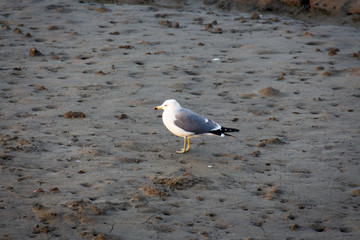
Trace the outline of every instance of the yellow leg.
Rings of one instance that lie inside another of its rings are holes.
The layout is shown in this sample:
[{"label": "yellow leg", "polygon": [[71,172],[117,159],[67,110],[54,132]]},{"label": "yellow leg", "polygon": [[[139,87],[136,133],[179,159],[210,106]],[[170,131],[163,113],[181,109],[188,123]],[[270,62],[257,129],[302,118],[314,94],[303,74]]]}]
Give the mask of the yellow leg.
[{"label": "yellow leg", "polygon": [[189,151],[190,147],[190,138],[187,138],[187,143],[186,152]]},{"label": "yellow leg", "polygon": [[190,148],[190,138],[184,137],[184,147],[180,150],[176,152],[178,153],[183,153],[187,152]]}]

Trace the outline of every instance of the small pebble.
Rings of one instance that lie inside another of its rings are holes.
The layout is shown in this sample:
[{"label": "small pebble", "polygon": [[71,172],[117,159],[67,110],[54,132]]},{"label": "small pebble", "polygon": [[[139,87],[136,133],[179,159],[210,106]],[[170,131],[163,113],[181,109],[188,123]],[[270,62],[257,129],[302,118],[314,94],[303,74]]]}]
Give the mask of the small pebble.
[{"label": "small pebble", "polygon": [[315,36],[313,34],[309,32],[306,32],[302,35],[304,36],[311,37]]},{"label": "small pebble", "polygon": [[212,32],[212,33],[221,34],[223,33],[223,30],[220,28],[215,28]]},{"label": "small pebble", "polygon": [[31,56],[43,56],[43,55],[40,51],[35,48],[31,48],[29,54]]},{"label": "small pebble", "polygon": [[206,30],[212,29],[213,27],[211,23],[209,23],[205,25],[204,28]]},{"label": "small pebble", "polygon": [[6,30],[10,30],[11,28],[7,25],[3,24],[2,26],[1,24],[1,29]]},{"label": "small pebble", "polygon": [[196,199],[199,201],[203,201],[204,199],[204,198],[200,196],[196,196]]},{"label": "small pebble", "polygon": [[290,230],[294,230],[292,231],[299,229],[300,228],[298,224],[294,224],[290,226]]},{"label": "small pebble", "polygon": [[110,11],[112,11],[104,7],[99,7],[101,8],[96,9],[97,12],[102,13],[106,12]]},{"label": "small pebble", "polygon": [[326,76],[327,77],[331,75],[330,71],[324,71],[322,74],[322,76]]},{"label": "small pebble", "polygon": [[337,48],[333,48],[329,50],[328,55],[328,56],[332,56],[337,55],[337,54],[340,50]]},{"label": "small pebble", "polygon": [[178,22],[176,22],[173,24],[173,28],[179,28],[180,26]]},{"label": "small pebble", "polygon": [[251,20],[255,20],[260,19],[260,15],[256,12],[253,12],[250,17]]},{"label": "small pebble", "polygon": [[65,119],[66,118],[84,118],[86,117],[84,113],[82,112],[74,112],[70,111],[64,114]]},{"label": "small pebble", "polygon": [[18,28],[14,28],[13,32],[16,34],[22,34],[22,31]]},{"label": "small pebble", "polygon": [[119,117],[117,118],[122,120],[123,119],[127,119],[128,117],[128,115],[124,113],[122,113],[118,116]]},{"label": "small pebble", "polygon": [[55,193],[59,192],[59,189],[56,187],[52,187],[54,188],[50,188],[50,192]]}]

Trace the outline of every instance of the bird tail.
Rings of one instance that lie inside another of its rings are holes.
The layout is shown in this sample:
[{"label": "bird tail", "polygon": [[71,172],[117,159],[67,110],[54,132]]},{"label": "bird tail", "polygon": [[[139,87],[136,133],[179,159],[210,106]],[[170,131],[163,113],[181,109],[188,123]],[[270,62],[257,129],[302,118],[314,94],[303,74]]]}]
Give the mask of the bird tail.
[{"label": "bird tail", "polygon": [[239,132],[239,129],[229,128],[221,127],[221,129],[215,130],[210,132],[213,134],[217,135],[222,136],[222,137],[226,135],[227,136],[229,136],[237,139],[236,137],[228,133],[229,132]]}]

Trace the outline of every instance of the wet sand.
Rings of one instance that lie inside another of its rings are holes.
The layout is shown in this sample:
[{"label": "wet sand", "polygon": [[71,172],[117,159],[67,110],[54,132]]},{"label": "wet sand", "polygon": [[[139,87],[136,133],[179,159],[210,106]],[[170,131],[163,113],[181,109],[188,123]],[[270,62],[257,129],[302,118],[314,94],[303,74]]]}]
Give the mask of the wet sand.
[{"label": "wet sand", "polygon": [[[231,11],[226,13],[201,3],[183,6],[179,3],[158,5],[104,5],[66,0],[26,0],[1,2],[0,57],[0,130],[0,238],[8,239],[283,239],[360,239],[360,233],[359,120],[360,86],[359,29],[353,27],[311,23],[273,15],[258,16]],[[189,108],[227,127],[239,128],[238,139],[209,136],[193,139],[191,150],[185,154],[176,154],[184,141],[166,130],[161,121],[161,111],[155,112],[153,108],[169,98],[177,99],[183,107]]]}]

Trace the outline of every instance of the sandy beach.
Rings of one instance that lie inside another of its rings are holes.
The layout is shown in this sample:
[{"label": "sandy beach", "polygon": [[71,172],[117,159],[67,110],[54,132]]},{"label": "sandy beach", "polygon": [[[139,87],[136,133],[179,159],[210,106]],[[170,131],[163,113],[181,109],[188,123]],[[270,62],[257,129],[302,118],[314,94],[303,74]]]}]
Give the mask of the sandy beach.
[{"label": "sandy beach", "polygon": [[[181,1],[166,1],[153,5],[102,4],[68,0],[8,0],[0,2],[0,143],[0,239],[114,239],[126,240],[149,239],[232,239],[236,240],[297,239],[360,239],[360,30],[354,26],[309,22],[276,15],[243,13],[238,11],[222,11],[200,1],[193,4],[185,4]],[[153,111],[167,99],[175,99],[182,105],[227,127],[238,128],[237,138],[209,136],[192,139],[191,150],[183,155],[175,152],[182,147],[183,139],[172,135],[161,122],[161,111]]]}]

